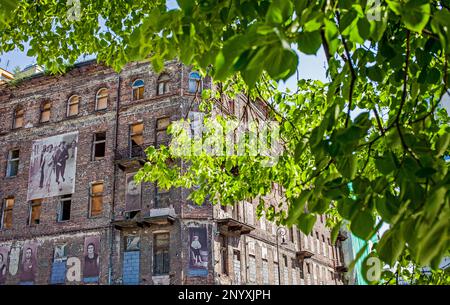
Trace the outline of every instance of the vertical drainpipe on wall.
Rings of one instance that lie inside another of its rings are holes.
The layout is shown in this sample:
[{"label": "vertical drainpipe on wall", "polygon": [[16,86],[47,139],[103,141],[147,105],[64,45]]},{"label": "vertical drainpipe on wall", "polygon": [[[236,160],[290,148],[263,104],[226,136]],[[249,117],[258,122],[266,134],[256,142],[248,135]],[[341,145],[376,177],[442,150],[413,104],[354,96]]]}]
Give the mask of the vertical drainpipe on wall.
[{"label": "vertical drainpipe on wall", "polygon": [[113,264],[113,253],[115,237],[115,230],[113,222],[114,221],[116,186],[117,166],[116,162],[118,139],[119,112],[120,102],[120,93],[121,79],[120,74],[118,74],[117,83],[117,87],[116,110],[115,116],[114,137],[114,150],[113,155],[114,159],[113,161],[114,165],[113,176],[112,192],[111,219],[111,227],[110,250],[109,266],[108,279],[108,283],[110,286],[112,282]]}]

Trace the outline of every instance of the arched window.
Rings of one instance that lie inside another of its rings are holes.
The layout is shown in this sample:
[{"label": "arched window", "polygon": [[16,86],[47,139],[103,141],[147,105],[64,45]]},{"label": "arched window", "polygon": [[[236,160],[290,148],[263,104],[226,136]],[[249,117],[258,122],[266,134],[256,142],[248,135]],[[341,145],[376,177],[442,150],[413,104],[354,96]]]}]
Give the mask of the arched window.
[{"label": "arched window", "polygon": [[74,116],[78,115],[79,111],[79,105],[80,97],[76,95],[74,95],[70,97],[67,104],[67,117]]},{"label": "arched window", "polygon": [[201,77],[199,73],[197,72],[191,72],[189,75],[189,92],[192,93],[201,92],[202,88],[201,83]]},{"label": "arched window", "polygon": [[21,106],[19,106],[15,109],[14,114],[13,123],[13,127],[14,129],[23,127],[24,119],[24,108]]},{"label": "arched window", "polygon": [[136,80],[135,80],[132,85],[133,96],[133,100],[139,100],[144,98],[144,81],[140,79]]},{"label": "arched window", "polygon": [[42,123],[49,122],[50,120],[51,113],[52,103],[51,101],[46,101],[41,104],[41,109],[40,122]]},{"label": "arched window", "polygon": [[169,89],[168,85],[170,80],[170,78],[168,74],[164,73],[159,76],[157,83],[157,95],[162,95],[168,93]]},{"label": "arched window", "polygon": [[102,88],[100,89],[99,89],[96,95],[96,100],[95,109],[98,110],[102,110],[107,108],[108,104],[108,89],[106,88]]}]

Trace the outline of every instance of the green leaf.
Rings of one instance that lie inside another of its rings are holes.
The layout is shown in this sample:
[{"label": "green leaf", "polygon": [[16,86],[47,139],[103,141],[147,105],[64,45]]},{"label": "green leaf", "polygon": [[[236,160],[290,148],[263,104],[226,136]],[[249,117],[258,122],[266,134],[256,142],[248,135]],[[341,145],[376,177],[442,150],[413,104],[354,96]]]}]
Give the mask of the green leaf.
[{"label": "green leaf", "polygon": [[378,196],[374,199],[376,208],[379,214],[383,220],[384,221],[388,223],[392,223],[393,218],[396,216],[399,210],[399,205],[398,201],[395,200],[395,197],[391,196],[386,196],[380,197]]},{"label": "green leaf", "polygon": [[322,43],[321,34],[320,36],[320,31],[314,31],[312,32],[302,32],[298,34],[298,47],[300,51],[306,54],[316,54]]},{"label": "green leaf", "polygon": [[357,159],[356,155],[352,154],[351,154],[338,160],[336,166],[339,171],[342,175],[342,176],[351,180],[352,178],[353,180],[356,175],[357,171]]},{"label": "green leaf", "polygon": [[383,80],[384,74],[383,76],[383,71],[377,65],[367,68],[367,74],[370,79],[376,82],[380,82]]},{"label": "green leaf", "polygon": [[279,0],[276,0],[272,1],[267,12],[266,17],[266,21],[269,23],[276,24],[280,24],[287,20],[292,14],[293,12],[293,6],[291,1]]},{"label": "green leaf", "polygon": [[431,167],[425,167],[420,169],[414,174],[418,177],[421,178],[428,178],[430,177],[438,171]]},{"label": "green leaf", "polygon": [[295,73],[297,68],[298,62],[298,56],[293,50],[284,48],[280,47],[273,47],[268,55],[266,52],[266,59],[264,63],[265,69],[272,78],[276,80],[286,80]]},{"label": "green leaf", "polygon": [[397,0],[387,0],[390,9],[400,16],[403,22],[407,28],[413,31],[421,32],[428,22],[430,15],[430,5],[427,1],[421,0],[410,0],[406,2]]},{"label": "green leaf", "polygon": [[305,234],[307,235],[311,232],[317,219],[315,215],[311,214],[302,214],[299,218],[297,223],[297,227]]},{"label": "green leaf", "polygon": [[379,253],[379,257],[385,262],[391,266],[396,262],[403,250],[404,246],[404,242],[401,232],[391,229],[384,233],[382,237],[377,245],[377,252]]},{"label": "green leaf", "polygon": [[370,238],[373,232],[372,232],[374,228],[375,222],[373,215],[368,210],[364,210],[359,212],[352,218],[351,225],[351,229],[352,233],[362,239],[367,240]]}]

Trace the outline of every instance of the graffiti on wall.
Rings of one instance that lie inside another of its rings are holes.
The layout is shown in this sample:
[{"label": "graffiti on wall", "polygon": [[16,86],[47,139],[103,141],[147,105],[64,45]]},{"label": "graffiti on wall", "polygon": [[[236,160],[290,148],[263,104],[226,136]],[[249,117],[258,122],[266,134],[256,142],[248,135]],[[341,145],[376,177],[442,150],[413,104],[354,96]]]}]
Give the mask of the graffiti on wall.
[{"label": "graffiti on wall", "polygon": [[37,263],[37,250],[38,244],[33,241],[26,241],[22,248],[22,255],[20,263],[19,268],[20,275],[19,276],[20,284],[27,285],[34,284],[35,280],[36,273],[38,268]]},{"label": "graffiti on wall", "polygon": [[84,249],[84,256],[83,279],[83,283],[94,283],[98,282],[99,278],[100,266],[99,258],[100,244],[100,236],[89,236],[85,238]]},{"label": "graffiti on wall", "polygon": [[189,227],[189,257],[188,276],[192,277],[201,276],[203,277],[208,275],[208,260],[209,254],[207,242],[207,230],[205,226],[201,226],[199,227]]},{"label": "graffiti on wall", "polygon": [[76,160],[78,137],[78,132],[73,132],[37,140],[33,141],[32,148],[29,171],[29,175],[27,200],[51,197],[61,195],[70,194],[74,192],[76,167]]},{"label": "graffiti on wall", "polygon": [[55,245],[52,267],[52,271],[50,281],[51,284],[61,284],[65,283],[66,273],[67,250],[66,244]]}]

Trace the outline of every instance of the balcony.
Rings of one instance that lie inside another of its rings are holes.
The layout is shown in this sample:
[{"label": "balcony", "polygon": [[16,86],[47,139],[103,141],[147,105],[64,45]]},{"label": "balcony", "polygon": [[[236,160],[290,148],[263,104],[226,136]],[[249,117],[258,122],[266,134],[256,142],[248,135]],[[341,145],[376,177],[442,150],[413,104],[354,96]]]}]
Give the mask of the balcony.
[{"label": "balcony", "polygon": [[304,249],[305,250],[300,250],[296,252],[296,257],[298,260],[303,261],[304,259],[311,258],[314,254],[314,253],[308,250]]},{"label": "balcony", "polygon": [[175,211],[173,207],[170,207],[166,208],[155,208],[150,210],[149,214],[145,215],[143,218],[143,222],[148,225],[163,225],[172,224],[175,220],[176,216]]},{"label": "balcony", "polygon": [[335,271],[339,273],[343,273],[348,272],[348,270],[347,266],[343,265],[339,265],[335,267]]},{"label": "balcony", "polygon": [[232,218],[224,218],[220,219],[216,219],[218,227],[220,233],[226,236],[235,237],[246,234],[248,234],[252,231],[255,230],[255,227],[249,225]]},{"label": "balcony", "polygon": [[152,142],[151,144],[135,145],[131,145],[127,147],[122,149],[118,149],[116,152],[116,161],[118,164],[119,168],[125,171],[127,169],[138,169],[144,165],[147,157],[146,158],[145,149],[149,146],[154,144]]},{"label": "balcony", "polygon": [[142,219],[140,211],[132,211],[130,212],[125,212],[123,216],[120,216],[115,219],[112,223],[115,227],[115,228],[120,230],[130,228],[143,227]]},{"label": "balcony", "polygon": [[348,237],[347,232],[340,230],[338,234],[337,239],[341,241],[345,241]]}]

